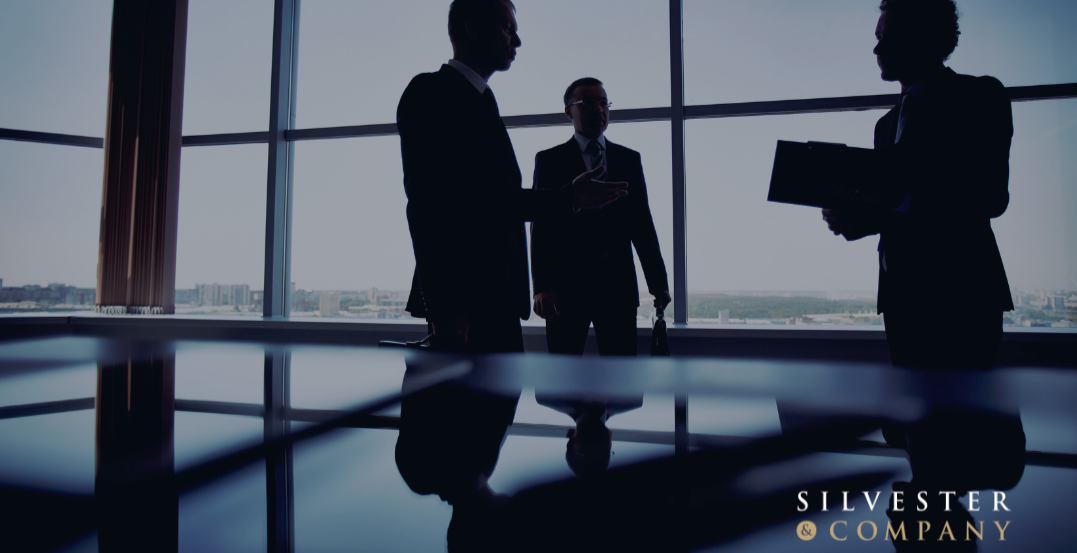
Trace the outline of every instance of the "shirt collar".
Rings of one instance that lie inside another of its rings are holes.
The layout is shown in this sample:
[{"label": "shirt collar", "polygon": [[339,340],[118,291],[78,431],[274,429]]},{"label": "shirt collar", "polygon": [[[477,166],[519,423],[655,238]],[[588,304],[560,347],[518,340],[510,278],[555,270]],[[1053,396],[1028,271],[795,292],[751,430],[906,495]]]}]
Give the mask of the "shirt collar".
[{"label": "shirt collar", "polygon": [[[585,151],[587,146],[593,140],[584,136],[583,136],[578,133],[574,133],[574,137],[577,142],[579,147],[581,151]],[[602,149],[606,149],[607,145],[606,140],[603,133],[596,139],[599,143],[601,145]]]},{"label": "shirt collar", "polygon": [[489,88],[488,83],[481,78],[474,70],[465,64],[455,59],[450,59],[447,64],[461,73],[476,89],[481,95]]}]

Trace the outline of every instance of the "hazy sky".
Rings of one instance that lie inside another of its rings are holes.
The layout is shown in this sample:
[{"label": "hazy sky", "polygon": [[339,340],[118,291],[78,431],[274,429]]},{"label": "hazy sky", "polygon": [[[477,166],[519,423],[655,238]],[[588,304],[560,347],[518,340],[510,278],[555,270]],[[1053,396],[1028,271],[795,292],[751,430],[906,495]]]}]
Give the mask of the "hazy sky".
[{"label": "hazy sky", "polygon": [[[775,140],[824,140],[870,147],[872,127],[882,111],[688,121],[687,130],[689,290],[874,290],[877,274],[874,237],[850,244],[828,233],[816,209],[765,203]],[[694,104],[891,93],[897,85],[881,82],[871,52],[877,9],[875,0],[685,0],[685,101]],[[414,264],[405,218],[398,138],[378,137],[296,143],[292,275],[298,287],[307,289],[406,289]],[[303,0],[301,17],[296,125],[301,128],[393,122],[400,93],[415,73],[435,70],[452,55],[445,29],[448,0],[367,1]],[[585,74],[603,79],[616,109],[669,106],[668,2],[661,0],[520,0],[516,2],[523,44],[512,70],[490,80],[504,115],[559,112],[564,86]],[[94,136],[104,135],[111,2],[100,0],[16,0],[0,8],[0,127]],[[0,275],[6,286],[60,282],[91,288],[95,283],[102,150],[0,141]],[[1015,104],[1010,210],[993,223],[1012,286],[1077,289],[1077,223],[1071,214],[1077,205],[1077,100]],[[264,274],[265,145],[184,148],[182,161],[177,286],[185,289],[204,282],[246,283],[260,290]],[[272,2],[268,0],[191,0],[183,129],[187,135],[266,130],[268,126]],[[1009,86],[1077,82],[1077,38],[1066,26],[1077,20],[1077,1],[963,0],[961,44],[949,64],[961,73],[992,74]],[[656,223],[672,280],[671,152],[669,122],[613,125],[608,138],[641,152]],[[570,127],[510,130],[526,185],[530,183],[534,154],[569,139]]]}]

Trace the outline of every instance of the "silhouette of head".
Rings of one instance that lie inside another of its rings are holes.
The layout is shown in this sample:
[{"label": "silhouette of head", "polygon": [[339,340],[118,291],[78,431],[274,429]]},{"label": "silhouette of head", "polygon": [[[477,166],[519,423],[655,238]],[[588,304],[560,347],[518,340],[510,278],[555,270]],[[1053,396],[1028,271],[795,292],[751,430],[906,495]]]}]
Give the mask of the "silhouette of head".
[{"label": "silhouette of head", "polygon": [[509,0],[454,0],[450,6],[448,26],[449,35],[454,49],[455,57],[466,60],[478,73],[508,70],[516,55],[516,51],[522,43],[518,35],[514,4]]},{"label": "silhouette of head", "polygon": [[[606,130],[609,120],[608,98],[602,82],[595,78],[585,77],[575,81],[567,88],[564,97],[566,115],[573,123],[576,132],[583,136],[594,139],[601,135]],[[582,101],[586,103],[574,103]]]},{"label": "silhouette of head", "polygon": [[878,42],[874,49],[881,72],[882,79],[888,81],[900,81],[909,84],[929,70],[940,65],[952,54],[958,43],[959,31],[957,8],[953,0],[882,0],[880,7],[881,12],[876,31]]},{"label": "silhouette of head", "polygon": [[604,473],[608,468],[612,453],[612,431],[602,422],[596,420],[579,423],[576,429],[569,430],[568,435],[569,440],[566,446],[566,462],[575,475],[582,477],[589,477]]}]

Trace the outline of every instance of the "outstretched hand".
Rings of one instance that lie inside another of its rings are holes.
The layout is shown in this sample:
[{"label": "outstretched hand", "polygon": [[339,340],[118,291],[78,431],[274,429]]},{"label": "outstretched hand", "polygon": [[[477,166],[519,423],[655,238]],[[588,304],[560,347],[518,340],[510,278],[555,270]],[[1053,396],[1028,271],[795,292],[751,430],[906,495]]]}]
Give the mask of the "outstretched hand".
[{"label": "outstretched hand", "polygon": [[602,165],[582,174],[575,179],[572,184],[572,201],[574,209],[593,209],[607,205],[628,194],[628,182],[607,182],[596,179],[606,172],[606,167]]},{"label": "outstretched hand", "polygon": [[840,210],[822,209],[823,220],[827,222],[829,230],[836,236],[841,234],[850,224],[850,214]]}]

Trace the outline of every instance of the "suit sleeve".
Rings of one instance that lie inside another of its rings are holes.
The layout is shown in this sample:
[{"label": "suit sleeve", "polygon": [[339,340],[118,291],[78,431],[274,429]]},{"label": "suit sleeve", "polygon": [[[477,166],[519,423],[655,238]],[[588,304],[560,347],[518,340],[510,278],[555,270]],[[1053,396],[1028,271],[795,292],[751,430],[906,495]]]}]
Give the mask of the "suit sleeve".
[{"label": "suit sleeve", "polygon": [[[553,292],[561,288],[563,265],[557,258],[562,227],[556,217],[543,220],[533,220],[531,228],[531,253],[533,288],[535,294],[542,292]],[[528,190],[541,199],[542,195],[568,188],[563,183],[553,182],[550,164],[551,160],[549,152],[540,152],[536,155],[532,189]],[[562,213],[564,210],[554,210]]]},{"label": "suit sleeve", "polygon": [[[634,202],[633,218],[630,222],[633,243],[640,260],[648,286],[649,293],[657,297],[661,292],[669,290],[666,270],[650,208],[646,186],[640,155],[635,153],[634,162],[638,175],[639,188],[632,193],[628,198]],[[634,194],[635,198],[630,197]]]},{"label": "suit sleeve", "polygon": [[435,91],[427,89],[433,85],[415,78],[405,92],[396,111],[404,173],[404,184],[408,199],[407,214],[416,262],[416,268],[428,317],[432,319],[453,316],[464,316],[467,308],[465,301],[467,286],[462,271],[455,271],[452,267],[467,266],[471,253],[467,247],[468,227],[476,220],[474,186],[467,186],[469,178],[467,168],[460,166],[460,156],[454,152],[454,145],[461,141],[451,119],[453,112],[439,103]]}]

